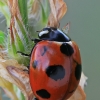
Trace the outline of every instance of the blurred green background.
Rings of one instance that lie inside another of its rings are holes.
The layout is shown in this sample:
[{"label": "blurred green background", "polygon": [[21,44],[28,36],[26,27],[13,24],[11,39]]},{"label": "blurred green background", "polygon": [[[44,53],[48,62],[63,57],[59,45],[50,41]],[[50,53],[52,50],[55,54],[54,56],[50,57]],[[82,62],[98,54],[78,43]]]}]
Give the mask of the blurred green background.
[{"label": "blurred green background", "polygon": [[68,22],[70,22],[70,30],[69,34],[71,38],[75,41],[76,41],[79,46],[81,53],[83,69],[83,71],[88,78],[88,84],[86,88],[85,89],[87,97],[87,99],[85,100],[100,100],[100,0],[65,0],[67,4],[68,8],[68,12],[67,13],[64,17],[61,23],[61,26],[65,25]]},{"label": "blurred green background", "polygon": [[[70,28],[69,35],[79,46],[81,53],[83,69],[83,71],[88,78],[89,78],[87,82],[89,83],[85,89],[85,91],[87,96],[86,100],[100,100],[100,43],[99,45],[100,41],[100,0],[65,0],[67,4],[68,10],[67,14],[64,17],[61,22],[60,28],[67,24],[66,23],[70,22]],[[5,26],[6,28],[5,20],[1,14],[0,15],[0,31],[2,28],[2,30],[6,32]],[[8,100],[8,98],[4,99],[2,100]]]}]

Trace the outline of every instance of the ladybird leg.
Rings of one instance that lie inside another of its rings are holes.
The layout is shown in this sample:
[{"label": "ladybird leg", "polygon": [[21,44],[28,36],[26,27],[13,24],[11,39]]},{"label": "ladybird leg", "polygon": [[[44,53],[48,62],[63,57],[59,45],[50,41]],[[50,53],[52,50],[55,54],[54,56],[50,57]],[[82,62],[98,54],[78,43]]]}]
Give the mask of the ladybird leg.
[{"label": "ladybird leg", "polygon": [[40,100],[38,98],[34,98],[34,100]]},{"label": "ladybird leg", "polygon": [[30,66],[27,66],[28,70]]},{"label": "ladybird leg", "polygon": [[[28,69],[31,67],[29,66],[27,66]],[[28,70],[28,71],[29,71],[29,70]]]},{"label": "ladybird leg", "polygon": [[34,38],[36,39],[32,39],[30,40],[35,42],[33,43],[37,43],[41,41],[41,39],[38,39]]},{"label": "ladybird leg", "polygon": [[24,56],[28,57],[32,56],[30,54],[26,54],[20,51],[18,51],[16,52]]},{"label": "ladybird leg", "polygon": [[29,74],[29,70],[25,69],[23,71],[27,73],[28,74]]}]

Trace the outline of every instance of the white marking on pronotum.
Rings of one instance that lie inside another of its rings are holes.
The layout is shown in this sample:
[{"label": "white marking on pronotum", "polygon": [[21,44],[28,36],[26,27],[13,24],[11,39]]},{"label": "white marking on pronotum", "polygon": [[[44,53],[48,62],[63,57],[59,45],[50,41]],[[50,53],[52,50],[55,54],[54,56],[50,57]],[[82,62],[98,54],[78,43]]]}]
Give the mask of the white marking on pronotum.
[{"label": "white marking on pronotum", "polygon": [[42,30],[39,34],[39,38],[40,37],[44,34],[48,34],[50,32],[47,30],[43,31]]}]

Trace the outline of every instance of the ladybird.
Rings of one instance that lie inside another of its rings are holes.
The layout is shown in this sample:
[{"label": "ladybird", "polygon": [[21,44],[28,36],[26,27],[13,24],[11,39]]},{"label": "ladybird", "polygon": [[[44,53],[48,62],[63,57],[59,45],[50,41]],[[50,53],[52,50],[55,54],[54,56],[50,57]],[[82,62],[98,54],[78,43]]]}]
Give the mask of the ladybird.
[{"label": "ladybird", "polygon": [[36,98],[33,100],[65,100],[69,98],[75,91],[79,83],[81,75],[81,69],[82,71],[81,65],[81,61],[80,52],[78,47],[76,43],[69,38],[64,32],[59,29],[51,27],[45,27],[38,35],[39,39],[34,39],[35,43],[36,43],[32,50],[31,55],[30,61],[29,74],[30,84],[33,92]]}]

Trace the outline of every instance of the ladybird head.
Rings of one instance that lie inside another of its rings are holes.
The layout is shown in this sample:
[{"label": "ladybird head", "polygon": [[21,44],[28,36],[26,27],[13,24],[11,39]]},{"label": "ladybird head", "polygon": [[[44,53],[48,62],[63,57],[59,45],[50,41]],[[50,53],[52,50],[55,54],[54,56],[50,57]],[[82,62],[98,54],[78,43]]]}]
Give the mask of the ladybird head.
[{"label": "ladybird head", "polygon": [[48,28],[44,28],[38,35],[39,38],[43,40],[55,41],[62,42],[67,42],[71,40],[68,36],[64,34],[64,32],[56,28],[52,27],[46,27]]}]

